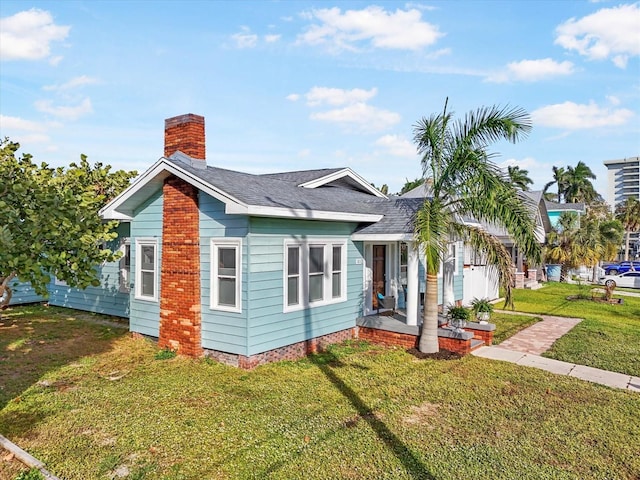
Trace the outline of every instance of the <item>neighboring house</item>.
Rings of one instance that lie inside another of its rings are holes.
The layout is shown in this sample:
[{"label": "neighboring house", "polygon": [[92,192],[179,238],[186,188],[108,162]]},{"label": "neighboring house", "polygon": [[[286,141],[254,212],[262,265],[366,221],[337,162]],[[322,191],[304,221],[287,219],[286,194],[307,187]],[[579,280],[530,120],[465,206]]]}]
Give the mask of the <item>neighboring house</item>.
[{"label": "neighboring house", "polygon": [[[486,262],[483,256],[462,244],[456,248],[462,252],[461,256],[463,263],[462,274],[463,280],[462,303],[468,306],[474,298],[485,298],[494,299],[499,296],[499,280],[497,270]],[[505,246],[511,255],[516,274],[516,288],[523,288],[529,284],[535,284],[542,274],[541,267],[527,264],[527,260],[508,234],[505,229],[492,225],[479,222],[475,219],[469,218],[464,220],[467,224],[479,226],[498,238]],[[535,233],[538,241],[543,245],[547,234],[551,229],[551,225],[547,211],[546,204],[541,191],[523,191],[522,195],[524,200],[529,207],[532,215],[535,219],[536,229]],[[423,199],[428,196],[428,187],[421,185],[402,195],[401,199]],[[535,275],[530,275],[530,271],[536,271]]]},{"label": "neighboring house", "polygon": [[580,217],[586,213],[585,203],[561,203],[545,200],[544,201],[551,227],[556,227],[558,223],[561,214],[567,212],[578,217],[578,227],[580,224]]}]

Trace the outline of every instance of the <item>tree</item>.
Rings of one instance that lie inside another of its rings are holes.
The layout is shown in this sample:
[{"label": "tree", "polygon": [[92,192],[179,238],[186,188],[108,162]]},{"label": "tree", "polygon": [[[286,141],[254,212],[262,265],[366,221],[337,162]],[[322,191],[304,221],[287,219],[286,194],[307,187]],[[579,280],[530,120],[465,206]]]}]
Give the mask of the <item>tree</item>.
[{"label": "tree", "polygon": [[95,267],[103,262],[117,260],[118,254],[102,247],[104,243],[117,237],[114,232],[117,222],[103,222],[98,213],[99,209],[127,186],[136,173],[121,171],[110,173],[111,167],[96,163],[92,168],[83,154],[79,164],[73,163],[67,168],[51,168],[46,164],[36,165],[28,153],[16,158],[19,145],[6,139],[0,142],[0,306],[7,306],[11,298],[10,282],[17,277],[20,281],[29,282],[39,295],[47,296],[47,285],[52,274],[71,285],[81,288],[99,284]]},{"label": "tree", "polygon": [[515,165],[516,166],[511,165],[507,167],[507,174],[511,182],[519,188],[524,191],[528,191],[529,189],[528,185],[533,184],[533,182],[528,176],[528,170],[521,169],[519,166]]},{"label": "tree", "polygon": [[629,261],[629,254],[630,240],[632,233],[640,231],[640,201],[634,197],[628,197],[624,202],[619,203],[616,207],[616,218],[622,223],[626,233],[625,246],[625,261]]},{"label": "tree", "polygon": [[441,262],[446,259],[449,242],[453,239],[460,239],[486,257],[489,264],[494,265],[500,275],[500,281],[506,292],[506,304],[512,305],[511,286],[513,277],[511,256],[499,239],[480,227],[463,223],[463,218],[471,216],[481,222],[504,227],[533,264],[540,261],[540,247],[534,235],[535,224],[530,209],[516,187],[506,179],[503,173],[492,160],[494,154],[487,152],[488,145],[503,138],[514,143],[525,136],[531,128],[530,116],[521,108],[484,107],[468,113],[463,120],[454,121],[453,114],[447,110],[448,98],[442,113],[423,118],[414,125],[414,140],[422,157],[423,176],[430,181],[430,193],[416,214],[414,239],[417,245],[425,253],[426,287],[423,323],[419,346],[421,353],[438,352],[437,323],[437,277]]},{"label": "tree", "polygon": [[565,189],[566,183],[565,177],[567,173],[563,167],[552,166],[553,175],[553,181],[549,182],[544,186],[543,191],[546,195],[548,189],[555,184],[557,185],[557,194],[554,200],[560,204],[562,200],[562,195]]},{"label": "tree", "polygon": [[580,160],[575,167],[568,166],[563,177],[564,183],[564,189],[563,193],[566,203],[573,203],[582,202],[588,204],[596,200],[599,196],[590,180],[595,180],[596,176],[588,166]]},{"label": "tree", "polygon": [[422,178],[416,178],[415,180],[411,181],[410,182],[407,178],[405,183],[399,193],[399,195],[402,195],[410,191],[419,186],[424,184],[424,179]]}]

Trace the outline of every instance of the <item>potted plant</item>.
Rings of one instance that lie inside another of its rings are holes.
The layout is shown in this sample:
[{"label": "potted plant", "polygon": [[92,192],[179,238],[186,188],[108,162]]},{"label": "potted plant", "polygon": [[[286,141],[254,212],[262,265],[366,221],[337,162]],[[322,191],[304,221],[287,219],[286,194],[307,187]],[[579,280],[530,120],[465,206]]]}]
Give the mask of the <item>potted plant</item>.
[{"label": "potted plant", "polygon": [[455,305],[449,306],[446,316],[448,322],[457,332],[461,332],[466,325],[470,317],[470,312],[464,307]]},{"label": "potted plant", "polygon": [[486,324],[490,318],[491,314],[493,310],[493,305],[489,302],[488,298],[474,298],[471,303],[472,308],[476,318],[481,324]]}]

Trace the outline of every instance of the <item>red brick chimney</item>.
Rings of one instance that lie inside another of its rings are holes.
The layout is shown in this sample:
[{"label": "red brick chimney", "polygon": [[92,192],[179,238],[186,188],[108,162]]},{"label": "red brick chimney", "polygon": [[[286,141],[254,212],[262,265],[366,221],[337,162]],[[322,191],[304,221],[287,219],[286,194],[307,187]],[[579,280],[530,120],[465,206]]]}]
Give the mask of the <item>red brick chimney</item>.
[{"label": "red brick chimney", "polygon": [[[201,339],[201,300],[200,265],[199,212],[199,190],[189,183],[176,176],[172,175],[165,179],[163,189],[163,217],[162,242],[159,347],[172,349],[183,355],[198,357],[203,354]],[[165,120],[165,158],[180,151],[204,163],[205,154],[204,131],[204,117],[188,114]]]},{"label": "red brick chimney", "polygon": [[165,122],[165,136],[164,157],[168,158],[177,151],[179,151],[195,159],[206,160],[205,141],[205,121],[204,117],[190,113],[166,119]]}]

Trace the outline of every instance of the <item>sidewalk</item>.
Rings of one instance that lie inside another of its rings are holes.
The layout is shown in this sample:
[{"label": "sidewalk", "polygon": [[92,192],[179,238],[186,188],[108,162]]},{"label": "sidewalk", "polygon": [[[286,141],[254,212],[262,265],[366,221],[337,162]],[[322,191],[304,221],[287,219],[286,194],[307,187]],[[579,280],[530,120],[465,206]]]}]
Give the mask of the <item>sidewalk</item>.
[{"label": "sidewalk", "polygon": [[535,315],[542,318],[543,320],[517,333],[497,346],[485,346],[471,352],[475,356],[514,363],[520,365],[538,368],[557,374],[566,375],[615,388],[625,389],[640,393],[640,377],[608,371],[543,357],[539,355],[549,349],[556,340],[565,334],[581,321],[582,319],[541,315]]}]

